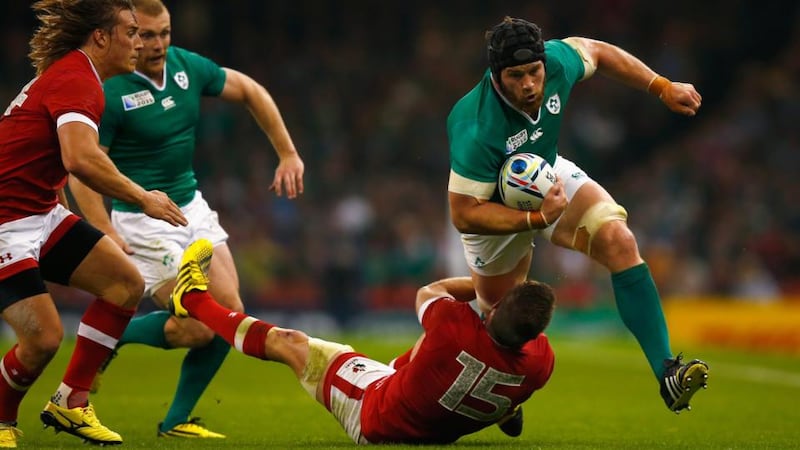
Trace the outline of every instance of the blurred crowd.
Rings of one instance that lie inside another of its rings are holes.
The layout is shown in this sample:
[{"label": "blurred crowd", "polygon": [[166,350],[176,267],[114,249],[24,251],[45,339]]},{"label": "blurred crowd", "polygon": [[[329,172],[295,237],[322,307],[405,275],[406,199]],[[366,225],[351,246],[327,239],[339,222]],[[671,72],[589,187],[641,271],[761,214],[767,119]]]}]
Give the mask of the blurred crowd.
[{"label": "blurred crowd", "polygon": [[[559,150],[603,184],[629,212],[629,220],[664,297],[725,296],[767,301],[800,295],[800,30],[797,2],[700,2],[676,0],[666,8],[632,0],[505,2],[468,1],[450,2],[298,1],[286,2],[196,0],[192,2],[165,1],[173,13],[173,45],[189,48],[262,81],[275,99],[306,165],[305,194],[295,201],[278,198],[268,190],[277,161],[269,143],[247,112],[217,101],[206,101],[195,164],[204,195],[219,213],[238,264],[244,298],[251,307],[301,309],[327,308],[342,319],[361,306],[380,309],[408,308],[416,285],[446,274],[464,274],[459,244],[453,236],[446,200],[449,163],[445,123],[450,107],[478,81],[486,67],[483,32],[509,14],[539,23],[548,39],[580,34],[620,45],[672,80],[694,83],[704,98],[699,116],[689,119],[669,113],[657,99],[598,76],[576,87],[568,105]],[[583,305],[608,297],[608,276],[587,260],[542,242],[537,245],[532,274],[559,287],[562,301]],[[26,57],[34,22],[26,2],[3,4],[0,57],[0,103],[10,101],[34,73]]]}]

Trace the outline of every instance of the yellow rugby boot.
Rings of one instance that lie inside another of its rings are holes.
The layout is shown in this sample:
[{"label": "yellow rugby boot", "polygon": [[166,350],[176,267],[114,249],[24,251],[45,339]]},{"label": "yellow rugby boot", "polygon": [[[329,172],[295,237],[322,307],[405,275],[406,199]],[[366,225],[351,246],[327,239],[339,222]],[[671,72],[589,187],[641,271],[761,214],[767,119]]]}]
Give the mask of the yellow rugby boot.
[{"label": "yellow rugby boot", "polygon": [[66,408],[60,407],[50,400],[40,415],[40,419],[44,424],[45,428],[53,426],[56,432],[64,431],[82,439],[86,442],[102,446],[107,445],[117,445],[122,443],[122,437],[117,433],[102,425],[96,416],[93,406],[89,403],[86,407]]},{"label": "yellow rugby boot", "polygon": [[0,423],[0,448],[17,448],[17,441],[23,434],[16,426],[16,422],[12,423]]},{"label": "yellow rugby boot", "polygon": [[161,423],[159,423],[158,430],[158,437],[170,437],[193,438],[226,438],[225,435],[208,430],[202,422],[199,417],[193,417],[187,422],[181,423],[175,426],[171,429],[167,431],[161,431]]},{"label": "yellow rugby boot", "polygon": [[188,246],[185,250],[182,257],[177,277],[177,282],[173,290],[169,304],[170,313],[178,317],[189,317],[189,312],[181,305],[181,300],[184,293],[195,290],[200,291],[208,291],[209,280],[207,275],[213,253],[213,247],[211,242],[207,239],[199,239]]}]

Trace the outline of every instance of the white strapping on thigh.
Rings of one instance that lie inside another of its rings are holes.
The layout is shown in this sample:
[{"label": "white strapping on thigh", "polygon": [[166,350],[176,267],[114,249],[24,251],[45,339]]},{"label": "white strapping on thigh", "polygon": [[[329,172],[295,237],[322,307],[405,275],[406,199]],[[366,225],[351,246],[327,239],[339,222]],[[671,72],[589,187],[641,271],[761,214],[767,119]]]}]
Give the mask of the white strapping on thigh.
[{"label": "white strapping on thigh", "polygon": [[317,386],[324,376],[327,368],[332,359],[337,355],[341,353],[354,351],[351,346],[331,342],[316,338],[310,337],[308,343],[309,347],[308,358],[307,362],[299,381],[312,398],[316,398],[316,392]]}]

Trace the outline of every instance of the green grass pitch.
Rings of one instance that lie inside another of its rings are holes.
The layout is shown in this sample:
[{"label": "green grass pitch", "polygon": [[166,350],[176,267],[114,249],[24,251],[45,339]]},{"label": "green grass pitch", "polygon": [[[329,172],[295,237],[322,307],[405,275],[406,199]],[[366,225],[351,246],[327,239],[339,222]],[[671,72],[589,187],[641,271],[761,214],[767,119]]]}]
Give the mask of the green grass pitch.
[{"label": "green grass pitch", "polygon": [[[800,358],[765,354],[752,354],[696,348],[683,348],[688,357],[702,356],[711,365],[709,389],[698,393],[693,402],[693,410],[676,415],[666,410],[658,394],[656,382],[635,342],[624,340],[611,341],[550,334],[556,353],[556,368],[550,383],[525,404],[525,427],[521,438],[506,438],[495,426],[461,439],[453,446],[472,448],[579,449],[751,449],[800,448]],[[91,398],[103,423],[123,435],[125,448],[169,449],[348,448],[355,447],[325,409],[308,397],[284,365],[251,359],[233,351],[194,411],[214,430],[228,435],[226,440],[179,440],[156,437],[156,424],[163,418],[176,383],[179,366],[185,350],[166,351],[129,344],[104,375],[102,390]],[[65,342],[54,360],[22,402],[18,426],[24,433],[18,448],[87,448],[78,438],[43,429],[37,415],[61,378],[73,344]],[[401,336],[382,343],[383,338],[362,336],[339,339],[379,360],[387,361],[412,345],[415,336]]]}]

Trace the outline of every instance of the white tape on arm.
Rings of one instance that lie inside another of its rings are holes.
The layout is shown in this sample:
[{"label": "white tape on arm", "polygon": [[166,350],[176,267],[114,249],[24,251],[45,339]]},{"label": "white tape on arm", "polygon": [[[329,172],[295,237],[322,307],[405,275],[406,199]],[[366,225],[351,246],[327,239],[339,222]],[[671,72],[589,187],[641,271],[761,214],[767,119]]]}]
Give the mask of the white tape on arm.
[{"label": "white tape on arm", "polygon": [[588,53],[580,41],[580,40],[573,37],[569,37],[562,40],[576,50],[583,62],[584,66],[584,75],[582,79],[583,81],[593,76],[596,70],[596,66],[594,62],[588,57]]}]

